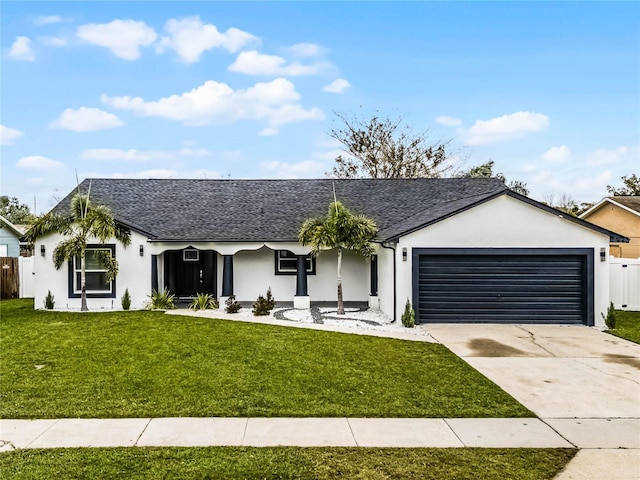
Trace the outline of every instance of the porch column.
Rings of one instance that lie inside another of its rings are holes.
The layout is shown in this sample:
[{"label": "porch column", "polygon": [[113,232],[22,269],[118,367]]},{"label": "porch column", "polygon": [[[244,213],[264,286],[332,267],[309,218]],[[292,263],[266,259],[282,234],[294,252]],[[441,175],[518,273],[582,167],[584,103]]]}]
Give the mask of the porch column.
[{"label": "porch column", "polygon": [[377,255],[372,255],[370,259],[370,296],[378,296],[378,276]]},{"label": "porch column", "polygon": [[375,309],[379,309],[378,286],[378,255],[372,255],[370,259],[370,285],[369,308]]},{"label": "porch column", "polygon": [[151,285],[152,291],[158,291],[158,263],[157,259],[158,255],[151,255]]},{"label": "porch column", "polygon": [[310,308],[310,297],[308,296],[307,273],[307,266],[306,268],[307,259],[307,255],[297,255],[296,272],[296,293],[294,297],[294,308]]},{"label": "porch column", "polygon": [[223,255],[223,269],[222,292],[222,297],[228,297],[234,294],[233,291],[233,255]]},{"label": "porch column", "polygon": [[296,296],[307,296],[308,294],[307,278],[306,263],[306,255],[297,255],[296,283]]}]

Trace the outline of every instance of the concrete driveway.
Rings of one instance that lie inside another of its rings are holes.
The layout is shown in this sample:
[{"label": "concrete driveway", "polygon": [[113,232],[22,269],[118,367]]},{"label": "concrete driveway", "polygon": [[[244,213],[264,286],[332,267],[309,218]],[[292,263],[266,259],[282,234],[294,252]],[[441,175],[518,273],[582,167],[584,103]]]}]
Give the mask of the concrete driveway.
[{"label": "concrete driveway", "polygon": [[423,326],[431,335],[531,410],[545,423],[580,450],[556,480],[640,480],[640,345],[626,341],[591,328],[576,326],[491,325],[438,325]]},{"label": "concrete driveway", "polygon": [[578,326],[522,325],[450,325],[438,324],[423,327],[435,338],[514,397],[541,418],[631,418],[640,419],[640,345],[601,332],[596,329]]}]

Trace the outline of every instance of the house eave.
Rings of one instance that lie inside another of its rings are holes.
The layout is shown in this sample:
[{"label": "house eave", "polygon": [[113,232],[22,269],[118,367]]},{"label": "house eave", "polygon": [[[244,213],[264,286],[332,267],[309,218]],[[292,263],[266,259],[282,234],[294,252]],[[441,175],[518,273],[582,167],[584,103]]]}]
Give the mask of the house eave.
[{"label": "house eave", "polygon": [[629,243],[630,239],[624,236],[581,219],[573,216],[525,196],[517,193],[507,188],[506,190],[494,193],[479,200],[426,223],[416,226],[401,233],[382,239],[381,242],[390,242],[397,243],[400,238],[437,223],[503,195],[522,201],[530,205],[586,228],[608,236],[611,242],[616,243]]}]

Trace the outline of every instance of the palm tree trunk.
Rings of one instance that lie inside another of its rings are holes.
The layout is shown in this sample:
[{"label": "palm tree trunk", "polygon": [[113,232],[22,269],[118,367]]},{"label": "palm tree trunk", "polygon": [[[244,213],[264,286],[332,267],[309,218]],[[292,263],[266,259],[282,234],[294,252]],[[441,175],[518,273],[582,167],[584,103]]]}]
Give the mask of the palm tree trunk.
[{"label": "palm tree trunk", "polygon": [[345,314],[343,301],[342,286],[341,270],[342,256],[342,249],[338,246],[337,275],[337,312],[335,312],[339,315],[343,315]]},{"label": "palm tree trunk", "polygon": [[88,311],[87,301],[86,294],[86,282],[85,259],[85,253],[86,252],[82,251],[80,256],[81,262],[81,311]]}]

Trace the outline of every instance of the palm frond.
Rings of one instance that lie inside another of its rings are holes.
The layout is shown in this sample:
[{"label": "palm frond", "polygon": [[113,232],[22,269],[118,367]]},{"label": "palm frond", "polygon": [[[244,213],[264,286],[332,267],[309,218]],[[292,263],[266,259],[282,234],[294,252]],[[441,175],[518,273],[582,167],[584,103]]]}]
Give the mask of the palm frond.
[{"label": "palm frond", "polygon": [[24,236],[26,241],[32,243],[36,241],[36,239],[47,234],[56,232],[65,235],[71,231],[71,219],[50,212],[35,219],[35,220]]},{"label": "palm frond", "polygon": [[110,250],[95,250],[94,253],[97,258],[106,271],[106,282],[108,283],[115,279],[119,270],[119,266],[117,261],[111,254]]},{"label": "palm frond", "polygon": [[53,252],[53,260],[55,268],[58,269],[63,265],[65,261],[71,260],[76,256],[81,255],[86,248],[86,239],[81,235],[74,235],[74,236],[63,241],[56,245]]}]

